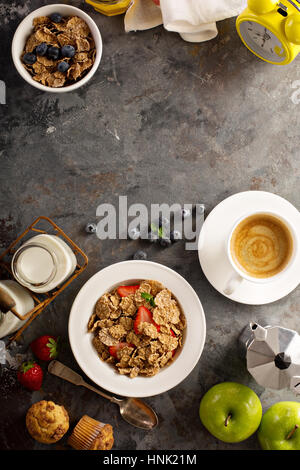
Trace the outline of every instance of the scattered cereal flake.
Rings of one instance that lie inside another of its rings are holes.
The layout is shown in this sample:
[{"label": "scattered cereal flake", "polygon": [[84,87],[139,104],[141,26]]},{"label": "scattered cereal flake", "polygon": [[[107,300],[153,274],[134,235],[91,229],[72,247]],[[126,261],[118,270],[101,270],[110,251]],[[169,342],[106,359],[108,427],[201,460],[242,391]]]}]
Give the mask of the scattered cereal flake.
[{"label": "scattered cereal flake", "polygon": [[58,43],[59,41],[60,46],[69,45],[75,46],[75,39],[68,35],[64,33],[62,33],[57,36]]},{"label": "scattered cereal flake", "polygon": [[175,327],[175,325],[172,325],[172,331],[176,334],[174,335],[178,335],[181,334],[181,330]]},{"label": "scattered cereal flake", "polygon": [[169,351],[167,352],[163,355],[161,357],[159,362],[161,367],[164,367],[172,358],[172,353],[173,352]]},{"label": "scattered cereal flake", "polygon": [[70,78],[74,80],[77,80],[81,75],[82,71],[79,63],[75,63],[68,69],[67,76],[68,74],[68,78]]},{"label": "scattered cereal flake", "polygon": [[104,320],[100,320],[97,322],[101,328],[111,328],[109,327],[113,326],[114,322],[112,320],[108,319],[102,319]]},{"label": "scattered cereal flake", "polygon": [[154,308],[153,313],[153,320],[159,325],[166,325],[168,322],[164,311],[161,309],[157,307],[158,308]]},{"label": "scattered cereal flake", "polygon": [[53,74],[49,75],[47,79],[47,84],[52,87],[56,88],[61,87],[63,86],[66,80],[66,78],[64,74],[58,71]]},{"label": "scattered cereal flake", "polygon": [[118,368],[118,372],[122,375],[126,375],[130,374],[132,369],[130,368]]},{"label": "scattered cereal flake", "polygon": [[133,316],[136,312],[136,306],[133,299],[134,299],[134,294],[127,296],[122,298],[121,303],[120,301],[120,306],[123,312],[126,316]]},{"label": "scattered cereal flake", "polygon": [[172,296],[171,292],[167,289],[163,289],[156,295],[155,299],[155,303],[157,307],[162,307],[160,308],[168,307],[171,301],[171,296]]},{"label": "scattered cereal flake", "polygon": [[155,366],[151,367],[148,367],[141,370],[140,369],[140,374],[148,376],[148,377],[156,375],[159,371],[159,366]]},{"label": "scattered cereal flake", "polygon": [[121,348],[117,351],[117,355],[118,357],[127,356],[125,355],[131,356],[133,353],[135,349],[132,345],[130,347],[129,345]]},{"label": "scattered cereal flake", "polygon": [[95,306],[95,312],[97,316],[101,319],[110,318],[110,316],[112,312],[116,312],[117,308],[117,307],[112,304],[109,294],[104,294],[104,295],[100,297]]},{"label": "scattered cereal flake", "polygon": [[32,52],[34,49],[40,42],[36,37],[35,34],[31,34],[33,35],[30,35],[26,42],[25,48],[25,52]]},{"label": "scattered cereal flake", "polygon": [[78,62],[83,62],[89,59],[89,56],[87,52],[79,52],[75,54],[75,60]]},{"label": "scattered cereal flake", "polygon": [[33,19],[33,26],[37,26],[44,25],[50,23],[51,20],[50,19],[48,16],[40,16],[42,17],[37,17]]},{"label": "scattered cereal flake", "polygon": [[146,358],[146,357],[138,355],[134,356],[132,356],[129,362],[129,364],[131,367],[135,367],[142,368],[144,367],[144,362]]},{"label": "scattered cereal flake", "polygon": [[175,300],[173,300],[169,308],[167,315],[168,319],[170,323],[175,324],[179,323],[181,312],[176,303]]},{"label": "scattered cereal flake", "polygon": [[47,69],[44,65],[37,61],[37,62],[34,63],[32,67],[35,73],[38,74],[42,73],[47,71]]},{"label": "scattered cereal flake", "polygon": [[120,341],[126,334],[127,333],[125,328],[122,325],[118,324],[119,325],[114,325],[109,328],[109,334],[114,338]]},{"label": "scattered cereal flake", "polygon": [[79,51],[89,51],[90,49],[90,44],[88,40],[80,37],[81,38],[76,38],[75,40],[78,52]]},{"label": "scattered cereal flake", "polygon": [[44,85],[46,85],[48,77],[50,76],[49,72],[42,72],[44,73],[34,75],[33,78],[34,80],[39,82],[43,84]]},{"label": "scattered cereal flake", "polygon": [[121,310],[119,309],[114,311],[112,310],[110,313],[110,318],[113,320],[115,320],[119,318],[121,314]]},{"label": "scattered cereal flake", "polygon": [[149,364],[151,365],[155,365],[157,362],[157,361],[160,357],[161,356],[157,353],[153,353],[149,354],[149,355],[147,359]]},{"label": "scattered cereal flake", "polygon": [[178,328],[178,329],[182,330],[186,328],[186,321],[185,317],[181,311],[180,319],[179,323],[176,325]]},{"label": "scattered cereal flake", "polygon": [[44,56],[37,56],[37,62],[45,66],[46,67],[54,67],[56,63],[53,59],[50,59]]},{"label": "scattered cereal flake", "polygon": [[94,324],[97,318],[97,315],[94,313],[93,313],[90,318],[88,324],[87,329],[88,327],[88,331],[90,331]]},{"label": "scattered cereal flake", "polygon": [[154,296],[156,296],[160,291],[164,289],[164,287],[160,282],[153,280],[148,280],[147,282],[151,287],[151,294]]},{"label": "scattered cereal flake", "polygon": [[142,305],[147,304],[147,309],[149,305],[145,298],[143,298],[141,294],[144,293],[149,293],[150,295],[151,289],[151,285],[146,281],[145,281],[141,283],[139,289],[136,290],[134,297],[135,302],[137,306],[141,306]]},{"label": "scattered cereal flake", "polygon": [[133,320],[129,317],[121,317],[118,323],[124,327],[126,331],[130,331],[133,327]]},{"label": "scattered cereal flake", "polygon": [[128,367],[130,359],[131,359],[131,356],[127,355],[123,355],[120,359],[120,360],[117,364],[116,362],[116,367],[119,368],[124,368]]},{"label": "scattered cereal flake", "polygon": [[139,368],[137,367],[133,367],[131,370],[130,374],[130,378],[134,378],[138,376],[139,372]]},{"label": "scattered cereal flake", "polygon": [[104,345],[98,337],[94,336],[93,340],[92,341],[94,347],[102,360],[105,360],[110,356],[108,351]]},{"label": "scattered cereal flake", "polygon": [[66,24],[66,29],[72,31],[80,36],[85,37],[89,35],[90,31],[88,26],[85,21],[80,18],[76,16],[74,16],[69,19],[68,20]]},{"label": "scattered cereal flake", "polygon": [[169,351],[171,351],[177,348],[178,344],[178,342],[177,338],[167,334],[163,333],[158,333],[158,338],[160,342],[168,347]]},{"label": "scattered cereal flake", "polygon": [[110,296],[110,300],[113,306],[117,308],[119,307],[120,300],[120,296],[116,293],[115,293],[111,295]]},{"label": "scattered cereal flake", "polygon": [[141,341],[141,339],[133,332],[135,331],[131,331],[127,334],[126,338],[126,342],[130,343],[136,346],[140,346],[139,345]]},{"label": "scattered cereal flake", "polygon": [[60,31],[66,31],[67,28],[66,23],[67,25],[67,20],[64,18],[61,19],[63,20],[59,23],[57,23],[51,22],[51,28],[53,28],[53,30]]},{"label": "scattered cereal flake", "polygon": [[138,327],[139,331],[143,334],[150,337],[152,339],[156,339],[158,336],[158,332],[156,326],[148,322],[141,322]]},{"label": "scattered cereal flake", "polygon": [[39,29],[35,32],[35,36],[37,40],[41,43],[41,42],[45,42],[50,44],[54,46],[56,46],[58,45],[57,36],[53,33],[45,26],[40,29]]},{"label": "scattered cereal flake", "polygon": [[119,342],[119,341],[110,335],[109,330],[108,328],[103,328],[98,332],[98,336],[99,338],[102,342],[104,344],[107,346],[116,346]]}]

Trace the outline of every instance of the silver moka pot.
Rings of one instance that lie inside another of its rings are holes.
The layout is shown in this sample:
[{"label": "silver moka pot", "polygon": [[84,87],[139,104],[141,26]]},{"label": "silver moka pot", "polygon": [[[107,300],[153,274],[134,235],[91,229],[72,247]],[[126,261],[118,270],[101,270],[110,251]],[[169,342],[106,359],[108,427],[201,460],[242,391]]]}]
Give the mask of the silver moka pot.
[{"label": "silver moka pot", "polygon": [[256,323],[250,323],[243,331],[239,339],[246,352],[247,369],[257,383],[266,388],[277,389],[291,388],[296,394],[300,393],[300,337],[297,332],[289,329],[278,326],[267,326],[263,327]]}]

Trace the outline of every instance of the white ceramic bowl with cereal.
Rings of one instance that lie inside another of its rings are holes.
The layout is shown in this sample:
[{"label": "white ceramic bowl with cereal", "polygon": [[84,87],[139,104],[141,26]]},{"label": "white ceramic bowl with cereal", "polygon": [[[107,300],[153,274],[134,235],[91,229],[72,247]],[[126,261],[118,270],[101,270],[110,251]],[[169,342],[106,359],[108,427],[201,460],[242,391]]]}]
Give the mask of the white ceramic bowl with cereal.
[{"label": "white ceramic bowl with cereal", "polygon": [[[160,264],[148,261],[132,260],[114,264],[103,269],[90,278],[79,292],[73,303],[69,319],[69,337],[71,348],[76,360],[83,371],[93,382],[114,394],[132,397],[140,397],[153,396],[167,391],[176,386],[186,378],[196,365],[201,355],[204,346],[206,334],[206,324],[204,312],[200,301],[196,293],[189,283],[180,275],[173,270]],[[168,365],[161,367],[154,376],[143,376],[139,375],[133,378],[128,375],[121,375],[116,367],[100,359],[93,343],[94,335],[89,331],[87,326],[94,311],[98,299],[106,293],[110,292],[120,286],[128,286],[137,285],[146,280],[156,280],[171,292],[186,320],[186,327],[183,331],[183,342]]]},{"label": "white ceramic bowl with cereal", "polygon": [[[40,8],[32,12],[21,21],[15,32],[12,43],[12,56],[15,67],[21,76],[31,85],[41,90],[50,92],[61,93],[72,91],[82,86],[88,82],[97,70],[102,56],[102,40],[100,32],[96,24],[89,15],[80,9],[67,4],[51,4]],[[54,13],[59,13],[63,18],[70,17],[78,17],[85,22],[90,31],[90,35],[94,42],[95,52],[92,60],[92,64],[83,75],[82,78],[74,79],[73,83],[64,85],[59,87],[48,86],[46,79],[43,83],[35,80],[29,70],[29,66],[27,70],[22,59],[26,43],[29,37],[33,32],[33,19],[41,17],[49,17]]]}]

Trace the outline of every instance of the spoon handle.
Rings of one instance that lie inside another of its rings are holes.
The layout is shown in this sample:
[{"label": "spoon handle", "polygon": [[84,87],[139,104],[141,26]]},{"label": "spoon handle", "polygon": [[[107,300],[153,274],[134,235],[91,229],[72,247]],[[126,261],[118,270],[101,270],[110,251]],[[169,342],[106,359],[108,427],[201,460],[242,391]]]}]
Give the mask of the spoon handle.
[{"label": "spoon handle", "polygon": [[90,385],[83,380],[82,381],[81,385],[86,388],[92,391],[105,398],[114,403],[117,403],[117,399],[113,398],[115,397],[110,396],[103,392]]},{"label": "spoon handle", "polygon": [[59,377],[78,386],[82,386],[92,391],[114,403],[118,403],[117,399],[113,397],[108,395],[85,382],[83,378],[77,373],[57,360],[52,360],[48,366],[48,370],[50,373]]}]

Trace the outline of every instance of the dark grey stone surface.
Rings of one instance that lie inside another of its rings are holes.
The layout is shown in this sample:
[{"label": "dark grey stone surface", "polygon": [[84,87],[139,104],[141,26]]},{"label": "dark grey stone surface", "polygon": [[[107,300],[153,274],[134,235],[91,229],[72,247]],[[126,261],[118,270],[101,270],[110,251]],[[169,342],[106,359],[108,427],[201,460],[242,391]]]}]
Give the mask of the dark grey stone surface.
[{"label": "dark grey stone surface", "polygon": [[[26,1],[0,2],[1,23],[1,59],[0,78],[7,83],[7,105],[1,105],[0,196],[0,248],[4,249],[38,215],[48,215],[69,234],[89,256],[88,268],[31,326],[23,336],[20,348],[25,351],[32,338],[45,333],[60,334],[67,343],[59,359],[79,371],[68,345],[67,325],[70,306],[80,287],[98,270],[112,263],[130,258],[143,243],[129,240],[100,242],[95,236],[85,234],[83,228],[87,222],[95,220],[96,207],[103,202],[117,203],[118,195],[128,195],[128,203],[174,203],[204,202],[209,210],[227,196],[243,190],[265,190],[279,194],[300,208],[299,131],[299,106],[292,97],[299,87],[299,58],[286,67],[271,66],[255,58],[241,43],[235,30],[234,19],[219,23],[220,35],[215,39],[202,45],[185,43],[177,34],[167,32],[161,27],[143,32],[124,34],[123,17],[106,18],[81,1],[64,2],[81,7],[90,14],[100,28],[104,44],[103,57],[98,71],[88,85],[74,92],[60,95],[41,92],[26,84],[15,70],[10,57],[10,47],[13,33],[21,19],[32,10],[48,2],[38,0]],[[188,280],[198,293],[206,313],[207,335],[205,349],[197,366],[185,381],[169,392],[145,400],[156,409],[160,419],[159,428],[147,433],[128,426],[119,416],[117,408],[94,394],[46,375],[41,392],[30,393],[17,384],[15,371],[6,369],[1,376],[0,444],[2,449],[44,449],[49,447],[34,442],[26,432],[24,418],[29,405],[41,399],[51,399],[64,405],[69,412],[72,426],[84,413],[111,424],[115,427],[115,449],[258,449],[256,437],[235,445],[224,444],[208,434],[201,424],[198,415],[199,401],[204,392],[215,383],[229,379],[250,385],[261,397],[264,408],[279,400],[295,398],[288,392],[265,391],[252,381],[237,350],[237,337],[247,322],[254,319],[263,323],[280,324],[300,330],[299,317],[300,303],[299,288],[277,303],[259,307],[240,305],[223,298],[206,280],[201,270],[196,252],[185,252],[183,243],[179,243],[166,250],[151,248],[149,258],[173,268]]]}]

